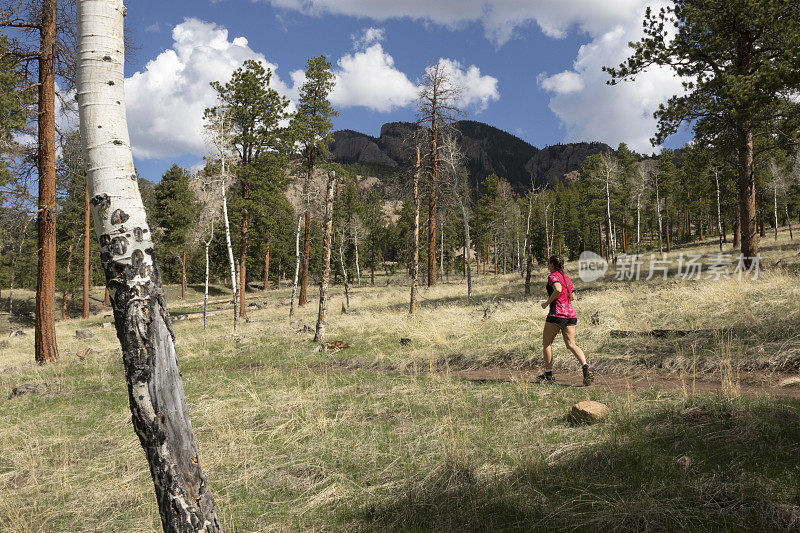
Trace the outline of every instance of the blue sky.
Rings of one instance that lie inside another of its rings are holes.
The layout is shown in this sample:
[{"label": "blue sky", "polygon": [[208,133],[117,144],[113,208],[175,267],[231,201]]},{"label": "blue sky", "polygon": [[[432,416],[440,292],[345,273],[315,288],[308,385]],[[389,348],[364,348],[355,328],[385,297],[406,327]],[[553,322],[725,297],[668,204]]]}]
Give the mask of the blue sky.
[{"label": "blue sky", "polygon": [[[647,140],[654,130],[653,109],[669,95],[680,90],[679,82],[667,71],[652,72],[634,84],[607,88],[600,66],[615,64],[626,55],[626,42],[638,38],[642,11],[649,2],[640,0],[618,0],[611,9],[591,0],[540,1],[484,0],[279,0],[171,1],[138,0],[129,4],[126,23],[137,48],[126,66],[129,120],[137,167],[146,178],[156,181],[172,162],[191,167],[201,162],[204,150],[199,125],[203,106],[212,104],[208,83],[213,79],[225,80],[235,66],[248,58],[260,59],[275,69],[276,88],[293,98],[307,57],[323,53],[332,61],[339,80],[335,102],[341,113],[334,123],[337,129],[355,129],[375,136],[384,122],[414,119],[413,97],[417,81],[428,63],[444,60],[466,87],[464,101],[470,119],[482,121],[518,135],[535,146],[582,140],[599,140],[615,145],[624,140],[637,150],[652,151]],[[667,144],[673,146],[685,143],[685,135]]]}]

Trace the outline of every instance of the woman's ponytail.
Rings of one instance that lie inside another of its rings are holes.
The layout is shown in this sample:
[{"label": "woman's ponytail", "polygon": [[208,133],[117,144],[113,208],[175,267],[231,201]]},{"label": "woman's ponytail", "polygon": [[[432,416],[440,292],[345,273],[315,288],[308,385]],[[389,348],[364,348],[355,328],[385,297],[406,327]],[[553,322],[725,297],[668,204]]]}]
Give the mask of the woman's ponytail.
[{"label": "woman's ponytail", "polygon": [[554,270],[563,273],[564,262],[562,256],[558,255],[552,255],[549,260],[549,264],[553,264]]}]

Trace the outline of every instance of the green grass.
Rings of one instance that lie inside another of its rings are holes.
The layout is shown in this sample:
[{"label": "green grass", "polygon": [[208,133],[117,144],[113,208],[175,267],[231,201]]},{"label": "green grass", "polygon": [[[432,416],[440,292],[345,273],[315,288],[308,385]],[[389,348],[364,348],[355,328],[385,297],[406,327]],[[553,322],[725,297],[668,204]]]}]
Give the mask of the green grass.
[{"label": "green grass", "polygon": [[[418,316],[407,316],[407,286],[353,288],[351,313],[341,314],[342,288],[333,288],[328,338],[348,341],[352,347],[332,355],[312,352],[311,334],[297,331],[315,322],[316,303],[300,308],[294,322],[288,322],[288,290],[252,293],[252,300],[265,304],[232,336],[229,315],[214,316],[205,332],[200,320],[175,322],[179,359],[202,465],[211,484],[226,531],[438,531],[565,530],[672,531],[676,530],[787,531],[800,528],[800,401],[764,395],[739,396],[736,391],[736,369],[797,370],[800,342],[793,332],[800,324],[798,276],[792,263],[785,269],[774,269],[756,282],[654,282],[632,285],[610,280],[589,286],[578,283],[579,340],[603,373],[696,370],[702,380],[720,380],[720,368],[733,383],[718,396],[657,389],[632,391],[538,385],[522,382],[471,382],[453,376],[446,370],[483,367],[538,368],[542,311],[535,300],[521,298],[522,281],[516,276],[477,276],[474,301],[467,301],[460,282],[422,291]],[[159,531],[160,523],[145,459],[132,429],[121,359],[113,328],[99,328],[103,311],[89,319],[58,322],[61,361],[41,368],[32,363],[32,334],[8,339],[0,352],[0,531]],[[572,404],[587,399],[601,401],[612,409],[608,421],[592,426],[572,426],[566,418]],[[724,325],[727,334],[693,334],[679,338],[611,338],[610,329],[713,329]],[[11,388],[22,383],[51,383],[47,392],[9,398]],[[555,348],[559,371],[577,371],[562,345]],[[73,331],[89,327],[97,334],[92,340],[76,340]],[[779,247],[766,258],[795,258],[796,251]],[[483,313],[500,295],[506,298],[487,319]],[[675,462],[685,455],[691,460],[685,473]],[[599,311],[601,324],[592,327],[587,316]],[[539,270],[535,289],[540,291],[544,272]],[[411,338],[411,346],[400,346],[400,337]],[[190,302],[203,298],[193,291]]]}]

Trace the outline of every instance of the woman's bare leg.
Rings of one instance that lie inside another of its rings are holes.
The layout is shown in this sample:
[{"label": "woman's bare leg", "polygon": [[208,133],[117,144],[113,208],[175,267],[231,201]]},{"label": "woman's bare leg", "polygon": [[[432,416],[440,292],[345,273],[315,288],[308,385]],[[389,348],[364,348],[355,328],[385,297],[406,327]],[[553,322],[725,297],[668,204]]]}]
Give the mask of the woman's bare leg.
[{"label": "woman's bare leg", "polygon": [[545,322],[543,333],[543,359],[545,370],[551,371],[553,367],[552,344],[560,329],[557,325],[549,322]]},{"label": "woman's bare leg", "polygon": [[562,335],[567,349],[575,355],[581,365],[586,364],[586,360],[584,352],[578,346],[575,341],[576,330],[576,326],[567,326],[562,331]]}]

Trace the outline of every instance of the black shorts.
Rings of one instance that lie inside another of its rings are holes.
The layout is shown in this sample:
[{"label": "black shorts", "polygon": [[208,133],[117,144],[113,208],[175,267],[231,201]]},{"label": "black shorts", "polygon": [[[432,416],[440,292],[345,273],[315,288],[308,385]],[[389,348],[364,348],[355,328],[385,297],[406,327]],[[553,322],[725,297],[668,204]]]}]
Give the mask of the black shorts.
[{"label": "black shorts", "polygon": [[577,318],[569,318],[547,315],[546,322],[552,323],[558,326],[562,330],[569,326],[577,326]]}]

